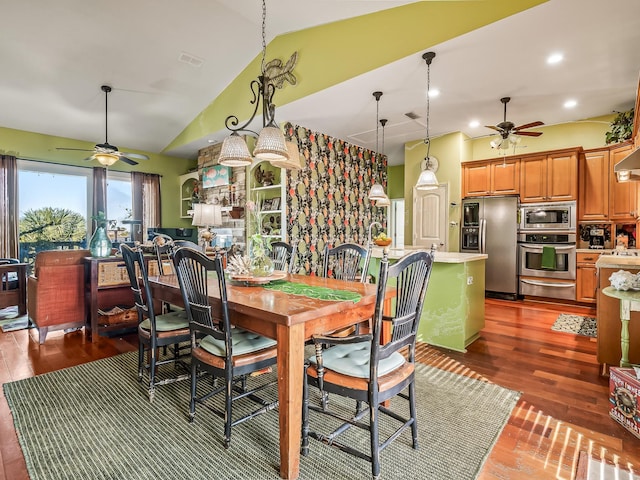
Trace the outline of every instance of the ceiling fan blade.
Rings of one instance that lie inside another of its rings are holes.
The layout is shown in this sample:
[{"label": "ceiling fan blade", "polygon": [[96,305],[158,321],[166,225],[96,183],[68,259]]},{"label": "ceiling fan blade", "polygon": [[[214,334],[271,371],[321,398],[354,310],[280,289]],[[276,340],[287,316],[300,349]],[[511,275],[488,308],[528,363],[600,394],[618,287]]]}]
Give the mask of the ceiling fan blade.
[{"label": "ceiling fan blade", "polygon": [[79,151],[92,152],[95,150],[93,149],[88,149],[74,148],[56,147],[56,150],[75,151]]},{"label": "ceiling fan blade", "polygon": [[493,126],[485,125],[486,128],[489,128],[495,130],[499,132],[502,132],[502,129],[498,128],[499,127]]},{"label": "ceiling fan blade", "polygon": [[535,132],[521,131],[517,131],[519,132],[514,132],[515,135],[537,137],[543,134],[543,132]]},{"label": "ceiling fan blade", "polygon": [[94,160],[95,156],[93,155],[90,156],[84,159],[84,161],[89,161]]},{"label": "ceiling fan blade", "polygon": [[139,163],[125,156],[121,155],[120,154],[119,159],[126,163],[130,165],[136,165]]},{"label": "ceiling fan blade", "polygon": [[540,121],[537,121],[533,122],[515,127],[514,130],[515,131],[526,129],[539,126],[544,125],[544,123]]},{"label": "ceiling fan blade", "polygon": [[130,158],[140,160],[148,160],[149,158],[147,155],[134,153],[128,152],[120,152],[120,155],[124,155]]}]

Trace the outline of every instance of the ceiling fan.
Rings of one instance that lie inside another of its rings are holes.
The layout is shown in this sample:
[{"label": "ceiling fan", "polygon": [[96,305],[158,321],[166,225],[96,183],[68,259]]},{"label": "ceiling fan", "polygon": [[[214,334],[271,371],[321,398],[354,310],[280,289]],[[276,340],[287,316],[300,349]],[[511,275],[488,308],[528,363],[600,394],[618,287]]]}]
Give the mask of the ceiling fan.
[{"label": "ceiling fan", "polygon": [[536,137],[540,136],[544,132],[538,132],[522,131],[530,128],[540,126],[545,124],[543,122],[537,121],[521,125],[516,127],[513,122],[507,121],[506,116],[507,104],[511,99],[511,97],[504,97],[500,99],[504,106],[504,117],[503,121],[495,126],[484,126],[488,128],[495,130],[500,134],[500,138],[496,139],[491,142],[491,146],[494,148],[501,148],[506,149],[510,144],[515,145],[520,141],[519,136],[527,136]]},{"label": "ceiling fan", "polygon": [[100,87],[105,94],[105,141],[101,144],[96,144],[93,150],[76,148],[70,148],[58,147],[57,150],[68,150],[94,152],[84,160],[98,160],[102,165],[109,166],[113,165],[118,159],[130,165],[136,165],[139,163],[134,160],[146,160],[150,158],[146,155],[119,151],[117,147],[109,144],[108,139],[108,95],[112,90],[111,86],[104,85]]}]

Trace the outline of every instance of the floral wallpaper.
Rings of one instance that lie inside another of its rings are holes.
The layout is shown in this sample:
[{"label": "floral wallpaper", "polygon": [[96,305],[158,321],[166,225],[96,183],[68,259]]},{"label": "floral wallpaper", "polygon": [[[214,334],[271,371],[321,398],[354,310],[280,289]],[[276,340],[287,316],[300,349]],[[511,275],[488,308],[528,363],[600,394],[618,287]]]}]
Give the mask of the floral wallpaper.
[{"label": "floral wallpaper", "polygon": [[287,170],[287,236],[290,243],[298,242],[297,274],[322,275],[324,249],[327,244],[330,248],[343,243],[350,242],[367,245],[367,229],[371,222],[378,221],[387,230],[387,213],[385,207],[376,207],[368,199],[369,190],[374,183],[380,183],[386,190],[387,180],[387,160],[385,156],[342,140],[289,123],[284,126],[287,140],[297,141],[301,155],[306,159],[306,166],[300,170]]}]

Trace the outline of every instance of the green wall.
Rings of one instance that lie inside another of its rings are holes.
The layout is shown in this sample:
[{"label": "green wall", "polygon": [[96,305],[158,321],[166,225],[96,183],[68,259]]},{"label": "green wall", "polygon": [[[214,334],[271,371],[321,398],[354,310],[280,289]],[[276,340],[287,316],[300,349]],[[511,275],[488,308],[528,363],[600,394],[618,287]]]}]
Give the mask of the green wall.
[{"label": "green wall", "polygon": [[392,199],[404,198],[404,165],[400,165],[396,166],[387,166],[387,196]]},{"label": "green wall", "polygon": [[[15,156],[21,159],[42,161],[53,163],[85,167],[97,166],[98,162],[87,162],[83,160],[91,153],[87,152],[63,151],[56,150],[57,147],[78,148],[92,149],[95,144],[77,140],[0,127],[0,153]],[[119,161],[108,169],[127,172],[136,171],[161,175],[162,225],[168,227],[186,227],[190,225],[190,219],[180,219],[179,205],[179,197],[180,193],[178,176],[196,167],[198,163],[194,160],[188,160],[121,147],[121,151],[128,151],[149,155],[150,160],[141,160],[137,166],[131,166]]]}]

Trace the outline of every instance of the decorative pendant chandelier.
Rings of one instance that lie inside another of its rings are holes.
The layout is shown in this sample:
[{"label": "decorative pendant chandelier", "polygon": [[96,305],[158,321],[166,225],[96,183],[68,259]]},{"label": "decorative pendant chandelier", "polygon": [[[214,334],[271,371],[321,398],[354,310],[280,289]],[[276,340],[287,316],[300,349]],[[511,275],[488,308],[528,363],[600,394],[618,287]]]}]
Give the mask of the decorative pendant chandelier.
[{"label": "decorative pendant chandelier", "polygon": [[[368,197],[372,201],[376,201],[376,206],[378,201],[383,201],[388,198],[384,191],[382,185],[378,183],[374,183],[371,188]],[[376,100],[376,149],[373,155],[377,155],[379,150],[378,138],[379,134],[379,100],[383,94],[381,91],[377,91],[372,94]]]},{"label": "decorative pendant chandelier", "polygon": [[438,181],[434,172],[429,168],[430,154],[430,133],[429,129],[430,121],[430,66],[433,59],[436,55],[434,52],[425,52],[422,56],[427,65],[427,97],[426,120],[426,137],[424,141],[427,146],[427,153],[425,159],[427,163],[427,167],[421,172],[415,187],[418,190],[425,190],[436,189],[439,185]]},{"label": "decorative pendant chandelier", "polygon": [[[261,73],[250,85],[253,97],[250,103],[254,104],[254,110],[248,121],[239,127],[239,118],[232,114],[225,119],[225,127],[233,133],[223,141],[219,158],[219,164],[227,166],[246,166],[251,164],[253,160],[245,141],[238,133],[242,132],[251,133],[258,137],[253,153],[257,159],[277,162],[288,160],[289,156],[283,133],[275,122],[275,106],[272,102],[276,87],[266,75],[265,61],[266,55],[266,0],[262,0],[262,50]],[[259,134],[247,128],[256,116],[261,104],[262,112],[263,127]]]}]

